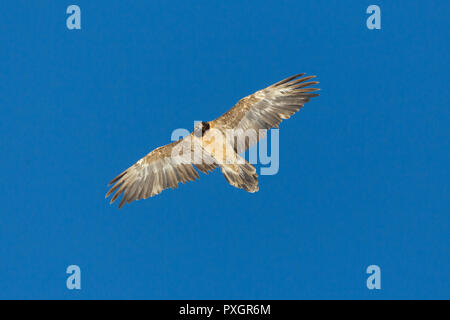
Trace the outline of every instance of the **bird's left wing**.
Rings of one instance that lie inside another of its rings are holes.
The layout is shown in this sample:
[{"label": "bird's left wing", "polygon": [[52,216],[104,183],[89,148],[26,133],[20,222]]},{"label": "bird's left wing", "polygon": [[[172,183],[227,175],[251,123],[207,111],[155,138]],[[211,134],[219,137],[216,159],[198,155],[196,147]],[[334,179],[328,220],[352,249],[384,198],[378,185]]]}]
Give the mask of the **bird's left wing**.
[{"label": "bird's left wing", "polygon": [[243,152],[250,146],[258,141],[263,135],[260,130],[273,128],[277,128],[283,119],[287,119],[296,112],[313,97],[319,96],[313,92],[319,90],[318,88],[306,88],[312,85],[320,83],[316,81],[308,81],[316,76],[303,77],[304,73],[289,77],[264,89],[258,91],[242,99],[231,109],[220,117],[215,120],[213,125],[228,129],[246,131],[250,129],[255,130],[257,138],[252,141],[246,141],[245,145],[239,144],[235,145],[235,150],[239,153]]},{"label": "bird's left wing", "polygon": [[200,145],[194,135],[190,134],[184,138],[167,145],[157,148],[141,159],[129,168],[120,174],[109,183],[109,186],[113,185],[106,195],[107,197],[114,193],[110,203],[112,204],[123,192],[123,196],[119,205],[119,210],[125,203],[129,203],[134,200],[145,199],[161,193],[164,189],[177,187],[180,182],[194,181],[199,176],[193,165],[201,171],[205,173],[214,170],[217,166],[215,159],[208,154]]}]

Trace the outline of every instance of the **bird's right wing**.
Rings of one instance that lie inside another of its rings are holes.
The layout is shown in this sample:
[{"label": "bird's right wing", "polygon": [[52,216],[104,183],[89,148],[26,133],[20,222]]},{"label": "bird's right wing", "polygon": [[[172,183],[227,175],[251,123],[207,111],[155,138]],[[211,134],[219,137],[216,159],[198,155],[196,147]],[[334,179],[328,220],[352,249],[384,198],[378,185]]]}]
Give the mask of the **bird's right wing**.
[{"label": "bird's right wing", "polygon": [[249,130],[254,131],[256,135],[256,139],[251,139],[243,144],[235,144],[237,153],[243,152],[250,146],[262,138],[266,130],[273,128],[277,128],[283,119],[287,119],[299,110],[306,103],[312,98],[318,96],[314,91],[320,90],[317,88],[312,88],[308,86],[319,84],[317,81],[308,81],[316,76],[303,77],[304,73],[289,77],[264,89],[258,91],[242,99],[232,108],[220,117],[214,120],[215,125],[223,128],[235,130],[239,135],[239,130],[245,131]]},{"label": "bird's right wing", "polygon": [[110,203],[112,204],[123,192],[123,196],[119,205],[119,210],[126,202],[129,203],[134,200],[145,199],[161,193],[164,189],[177,187],[180,182],[184,183],[188,181],[192,181],[199,177],[198,172],[194,169],[193,165],[201,171],[205,173],[214,170],[217,166],[215,159],[204,150],[192,133],[184,138],[167,145],[157,148],[141,159],[129,168],[120,174],[109,183],[109,186],[113,185],[106,195],[107,197],[114,193]]}]

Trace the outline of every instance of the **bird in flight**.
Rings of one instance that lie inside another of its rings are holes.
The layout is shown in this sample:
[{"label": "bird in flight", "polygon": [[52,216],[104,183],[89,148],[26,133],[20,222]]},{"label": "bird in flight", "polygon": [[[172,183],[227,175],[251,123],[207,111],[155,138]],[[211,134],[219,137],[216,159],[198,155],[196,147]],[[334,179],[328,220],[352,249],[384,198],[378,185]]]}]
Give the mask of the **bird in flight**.
[{"label": "bird in flight", "polygon": [[192,133],[179,140],[155,149],[112,180],[109,184],[112,188],[106,193],[106,198],[113,194],[111,204],[122,194],[119,209],[126,203],[155,196],[161,193],[164,189],[177,187],[180,182],[184,183],[199,178],[196,168],[202,172],[207,174],[219,167],[229,184],[252,193],[259,190],[256,168],[239,155],[264,136],[265,131],[278,126],[283,119],[287,119],[301,108],[311,98],[319,95],[313,92],[320,89],[309,87],[320,83],[316,81],[308,81],[316,76],[306,76],[302,73],[290,77],[241,99],[235,106],[217,119],[207,122],[197,122]]}]

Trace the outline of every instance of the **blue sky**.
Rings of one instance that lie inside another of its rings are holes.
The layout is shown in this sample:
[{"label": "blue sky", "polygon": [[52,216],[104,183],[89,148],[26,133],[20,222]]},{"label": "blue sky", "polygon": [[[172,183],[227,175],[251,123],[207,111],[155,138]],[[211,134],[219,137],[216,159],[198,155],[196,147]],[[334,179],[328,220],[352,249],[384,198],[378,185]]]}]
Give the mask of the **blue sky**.
[{"label": "blue sky", "polygon": [[[132,1],[7,1],[0,3],[0,141],[1,155],[0,298],[127,299],[317,299],[450,298],[450,264],[449,141],[448,38],[450,6],[446,1],[295,1],[226,1]],[[318,75],[322,94],[280,127],[280,170],[276,176],[260,176],[260,191],[253,195],[229,186],[219,171],[148,200],[135,202],[119,211],[104,199],[109,180],[154,148],[167,143],[174,128],[191,128],[194,120],[211,120],[223,113],[242,97],[300,71]],[[372,3],[381,6],[382,30],[367,30],[365,9]],[[382,290],[367,290],[365,269],[372,264],[381,266]],[[66,289],[66,267],[73,264],[81,266],[82,290]],[[71,4],[80,5],[82,30],[66,29],[66,7]]]}]

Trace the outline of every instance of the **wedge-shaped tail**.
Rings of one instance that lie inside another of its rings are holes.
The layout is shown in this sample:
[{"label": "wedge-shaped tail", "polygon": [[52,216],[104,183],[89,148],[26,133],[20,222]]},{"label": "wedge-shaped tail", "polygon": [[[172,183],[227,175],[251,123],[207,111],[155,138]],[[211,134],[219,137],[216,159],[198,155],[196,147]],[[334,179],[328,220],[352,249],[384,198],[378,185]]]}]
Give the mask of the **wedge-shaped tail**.
[{"label": "wedge-shaped tail", "polygon": [[222,173],[228,182],[233,186],[244,190],[253,193],[259,191],[258,180],[258,176],[256,172],[256,168],[242,158],[245,162],[241,164],[236,163],[230,164],[222,164],[220,165]]}]

